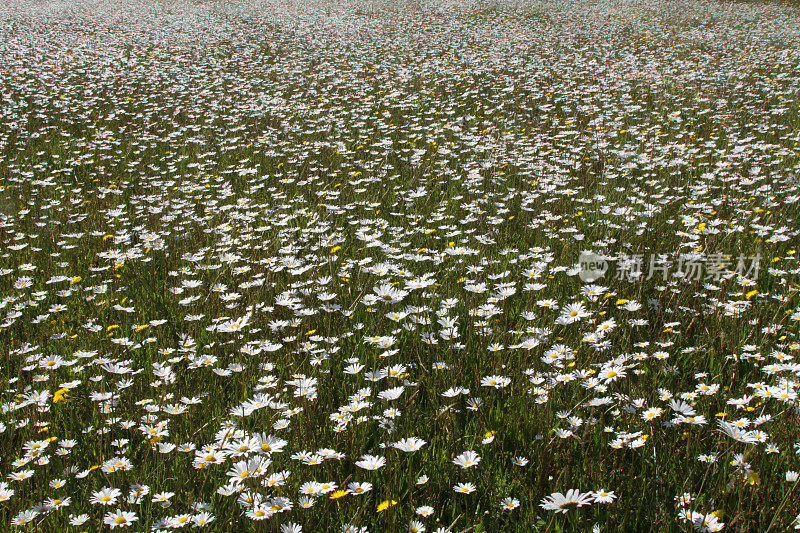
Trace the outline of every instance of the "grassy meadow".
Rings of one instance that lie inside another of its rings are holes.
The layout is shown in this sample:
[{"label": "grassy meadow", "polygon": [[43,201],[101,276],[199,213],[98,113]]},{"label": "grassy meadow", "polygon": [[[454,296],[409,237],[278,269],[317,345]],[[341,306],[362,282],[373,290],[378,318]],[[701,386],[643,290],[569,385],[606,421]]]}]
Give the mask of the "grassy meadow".
[{"label": "grassy meadow", "polygon": [[800,241],[800,7],[794,2],[718,2],[702,0],[339,1],[245,0],[7,1],[0,12],[0,530],[40,532],[139,531],[282,532],[784,531],[800,527],[800,360]]}]

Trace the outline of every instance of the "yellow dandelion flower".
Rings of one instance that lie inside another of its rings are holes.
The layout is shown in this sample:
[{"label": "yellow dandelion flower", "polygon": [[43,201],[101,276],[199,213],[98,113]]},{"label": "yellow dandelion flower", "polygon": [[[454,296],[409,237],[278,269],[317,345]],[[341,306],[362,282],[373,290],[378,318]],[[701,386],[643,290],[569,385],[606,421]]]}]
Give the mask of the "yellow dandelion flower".
[{"label": "yellow dandelion flower", "polygon": [[389,508],[389,507],[393,506],[397,504],[397,502],[393,500],[386,500],[382,502],[377,506],[377,512],[382,512]]}]

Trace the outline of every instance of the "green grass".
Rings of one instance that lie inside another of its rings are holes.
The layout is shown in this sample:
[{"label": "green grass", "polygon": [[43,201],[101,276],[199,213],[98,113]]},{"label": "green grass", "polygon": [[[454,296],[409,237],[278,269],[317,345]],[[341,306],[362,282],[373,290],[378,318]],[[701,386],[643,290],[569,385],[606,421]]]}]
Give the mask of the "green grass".
[{"label": "green grass", "polygon": [[[798,353],[798,107],[800,56],[796,11],[785,3],[640,3],[633,6],[534,1],[410,6],[319,4],[153,3],[0,10],[0,352],[2,413],[0,530],[12,530],[22,511],[38,511],[24,531],[102,531],[107,513],[119,509],[135,513],[134,531],[208,506],[211,531],[276,531],[293,521],[308,531],[336,531],[349,524],[375,531],[405,531],[417,519],[430,531],[689,531],[680,509],[716,515],[727,531],[781,531],[791,527],[800,510],[787,470],[799,471],[795,359]],[[220,492],[234,463],[259,456],[272,460],[261,477],[246,476],[239,485],[262,498],[287,498],[294,507],[257,522],[244,514],[253,507]],[[716,253],[730,258],[722,275],[692,279],[647,277],[650,255],[691,253],[707,269]],[[226,430],[285,439],[283,452],[223,457],[219,465],[194,461],[201,448],[227,446]],[[572,489],[613,491],[617,499],[555,513],[542,507],[543,498]],[[310,509],[301,508],[299,490],[308,481],[373,484],[366,494],[321,495]],[[575,269],[582,251],[614,256],[608,273],[590,288]],[[620,258],[636,253],[645,258],[641,280],[616,279]],[[378,298],[385,282],[399,289],[427,274],[433,282],[392,302]],[[721,432],[719,422],[743,421],[761,442],[743,442]],[[123,491],[114,506],[90,504],[91,494],[107,486]],[[326,449],[345,455],[308,466],[292,455]],[[705,424],[678,420],[669,398],[685,401]],[[242,417],[233,410],[262,393],[267,406]],[[452,460],[469,449],[481,456],[479,465],[462,470]],[[354,465],[364,455],[382,456],[387,465],[372,472]],[[412,436],[427,443],[410,454],[390,445]],[[737,258],[758,256],[758,272],[735,272]],[[132,462],[131,470],[109,471],[101,465],[120,456]],[[583,304],[579,321],[558,321],[570,304]],[[284,484],[266,488],[260,482],[281,471],[292,472]],[[141,501],[124,501],[135,483],[150,488]],[[37,507],[50,497],[72,502],[54,511]],[[480,385],[489,375],[510,379],[502,389]],[[244,326],[231,333],[214,328],[245,316]],[[354,412],[345,427],[331,420],[347,406]],[[150,500],[159,492],[174,492],[169,507]],[[757,385],[771,393],[736,405],[727,402],[756,394]],[[612,318],[616,324],[603,337],[588,336]],[[169,432],[154,440],[146,431],[161,422]],[[403,386],[397,400],[380,399],[379,392]],[[546,356],[563,345],[563,361],[551,365]],[[168,444],[195,446],[196,451],[158,451]],[[457,495],[453,485],[470,482],[476,491]],[[520,500],[516,510],[499,508],[506,497]],[[372,383],[366,372],[397,373]],[[650,422],[642,417],[650,407],[664,410]],[[18,482],[7,478],[29,468],[32,476]],[[69,525],[70,516],[86,513],[84,525]],[[434,508],[429,518],[414,514],[420,505]],[[297,395],[300,376],[316,379]]]}]

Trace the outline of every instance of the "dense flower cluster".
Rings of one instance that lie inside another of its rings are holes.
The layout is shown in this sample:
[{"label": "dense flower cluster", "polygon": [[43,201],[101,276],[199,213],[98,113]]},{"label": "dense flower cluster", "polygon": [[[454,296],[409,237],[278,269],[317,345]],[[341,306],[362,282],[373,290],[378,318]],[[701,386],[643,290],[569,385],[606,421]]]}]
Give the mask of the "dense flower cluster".
[{"label": "dense flower cluster", "polygon": [[[686,522],[699,531],[790,526],[800,509],[796,504],[800,327],[798,224],[800,20],[791,8],[763,3],[661,2],[424,2],[402,8],[361,2],[19,2],[0,6],[0,373],[2,383],[0,508],[9,526],[57,530],[216,528],[243,532],[271,520],[280,531],[379,531],[399,525],[406,531],[521,530],[559,520],[579,530],[644,530]],[[697,279],[673,273],[581,280],[581,252],[626,266],[634,254],[688,254],[693,261],[714,261],[717,270]],[[737,256],[761,259],[762,269],[737,269]]]}]

